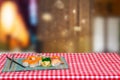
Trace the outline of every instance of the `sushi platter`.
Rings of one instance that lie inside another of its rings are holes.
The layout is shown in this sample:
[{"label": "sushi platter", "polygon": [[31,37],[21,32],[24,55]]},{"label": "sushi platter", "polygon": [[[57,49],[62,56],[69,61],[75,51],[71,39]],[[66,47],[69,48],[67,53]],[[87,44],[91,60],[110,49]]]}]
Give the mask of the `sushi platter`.
[{"label": "sushi platter", "polygon": [[33,55],[35,56],[29,56],[25,58],[15,58],[13,61],[12,66],[11,64],[11,60],[13,59],[7,58],[7,59],[3,69],[2,72],[18,71],[22,71],[37,70],[49,70],[64,69],[68,69],[68,65],[64,57],[58,56],[50,56],[52,57],[46,56],[39,56]]}]

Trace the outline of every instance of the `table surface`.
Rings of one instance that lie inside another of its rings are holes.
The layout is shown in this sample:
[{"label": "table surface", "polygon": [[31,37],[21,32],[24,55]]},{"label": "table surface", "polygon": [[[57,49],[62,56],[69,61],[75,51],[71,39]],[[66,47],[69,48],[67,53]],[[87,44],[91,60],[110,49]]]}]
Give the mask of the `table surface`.
[{"label": "table surface", "polygon": [[[65,57],[66,60],[69,66],[69,69],[63,70],[39,70],[29,71],[13,72],[2,72],[2,70],[6,60],[6,55],[10,57],[11,57],[11,54],[2,54],[0,57],[0,80],[3,79],[7,79],[5,80],[12,79],[10,80],[17,79],[36,79],[34,80],[42,79],[46,80],[47,79],[51,80],[62,79],[66,80],[75,79],[107,79],[113,79],[120,80],[120,56],[116,53],[86,53],[88,54],[82,53],[42,53],[43,55],[50,56],[56,55]],[[31,55],[35,55],[35,53],[29,53],[25,54],[15,53],[15,58],[24,58]]]}]

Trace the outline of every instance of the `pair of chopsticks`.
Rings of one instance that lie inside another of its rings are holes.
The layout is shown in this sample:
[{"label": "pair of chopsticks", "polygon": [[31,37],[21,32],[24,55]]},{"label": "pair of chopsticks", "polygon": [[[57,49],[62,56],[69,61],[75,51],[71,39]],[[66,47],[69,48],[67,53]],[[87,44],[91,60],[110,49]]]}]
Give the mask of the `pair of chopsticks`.
[{"label": "pair of chopsticks", "polygon": [[21,64],[17,62],[13,59],[14,58],[14,54],[12,57],[12,58],[11,58],[7,56],[5,57],[11,61],[9,69],[11,69],[12,64],[13,62],[18,65],[24,68],[27,68]]}]

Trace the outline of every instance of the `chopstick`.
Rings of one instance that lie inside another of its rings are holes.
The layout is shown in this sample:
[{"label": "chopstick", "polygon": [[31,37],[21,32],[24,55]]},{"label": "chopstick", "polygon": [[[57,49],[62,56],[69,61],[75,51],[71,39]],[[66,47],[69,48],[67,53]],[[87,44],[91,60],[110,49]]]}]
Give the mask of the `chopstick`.
[{"label": "chopstick", "polygon": [[14,54],[13,54],[12,58],[9,68],[10,70],[14,59],[13,58],[14,58]]},{"label": "chopstick", "polygon": [[11,61],[20,66],[24,68],[26,68],[26,67],[12,59],[7,56],[7,59],[11,60]]}]

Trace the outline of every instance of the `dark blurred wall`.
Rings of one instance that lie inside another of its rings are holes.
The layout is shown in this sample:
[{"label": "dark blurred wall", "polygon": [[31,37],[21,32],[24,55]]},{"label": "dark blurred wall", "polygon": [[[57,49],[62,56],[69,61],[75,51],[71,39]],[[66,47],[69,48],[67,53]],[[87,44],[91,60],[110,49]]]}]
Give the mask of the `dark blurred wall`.
[{"label": "dark blurred wall", "polygon": [[29,14],[29,0],[15,0],[15,1],[17,4],[19,8],[20,13],[22,16],[26,25],[27,29],[30,29]]}]

